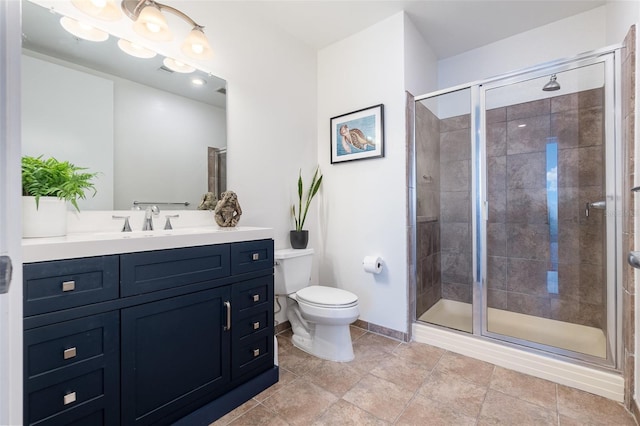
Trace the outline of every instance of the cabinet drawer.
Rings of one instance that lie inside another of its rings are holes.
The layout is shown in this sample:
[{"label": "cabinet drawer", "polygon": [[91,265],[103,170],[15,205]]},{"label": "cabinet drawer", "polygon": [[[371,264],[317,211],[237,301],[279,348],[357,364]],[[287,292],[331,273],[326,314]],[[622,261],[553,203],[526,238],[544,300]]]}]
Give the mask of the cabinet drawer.
[{"label": "cabinet drawer", "polygon": [[257,309],[264,309],[268,306],[273,303],[273,275],[261,277],[232,285],[232,293],[234,316],[253,313]]},{"label": "cabinet drawer", "polygon": [[104,256],[78,259],[24,264],[24,315],[29,316],[114,299],[118,297],[118,256]]},{"label": "cabinet drawer", "polygon": [[82,375],[74,377],[64,382],[54,384],[51,386],[33,392],[27,395],[28,401],[27,424],[32,424],[55,414],[71,408],[80,406],[105,394],[105,372],[102,368]]},{"label": "cabinet drawer", "polygon": [[272,269],[274,264],[274,257],[273,240],[259,240],[246,242],[236,243],[231,246],[231,272],[233,275],[267,269]]},{"label": "cabinet drawer", "polygon": [[156,291],[225,277],[230,275],[230,250],[228,244],[217,245],[125,254],[121,256],[121,296],[128,296]]},{"label": "cabinet drawer", "polygon": [[264,311],[235,321],[234,328],[234,333],[237,333],[240,339],[244,338],[251,335],[259,332],[270,326],[270,321],[269,321],[272,316],[269,311]]},{"label": "cabinet drawer", "polygon": [[105,349],[112,352],[117,349],[118,329],[118,312],[113,312],[37,328],[25,331],[24,336],[25,358],[25,379],[31,379],[37,376],[63,368],[67,369],[100,356],[105,356]]},{"label": "cabinet drawer", "polygon": [[249,339],[233,348],[232,373],[232,379],[235,380],[249,373],[256,373],[258,369],[273,366],[273,342],[274,338],[273,333],[269,333],[265,331],[258,336]]}]

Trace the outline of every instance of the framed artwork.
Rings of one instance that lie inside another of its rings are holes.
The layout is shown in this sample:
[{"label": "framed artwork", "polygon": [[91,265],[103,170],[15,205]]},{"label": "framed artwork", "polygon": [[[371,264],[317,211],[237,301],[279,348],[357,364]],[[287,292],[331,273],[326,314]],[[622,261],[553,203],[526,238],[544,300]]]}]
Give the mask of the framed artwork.
[{"label": "framed artwork", "polygon": [[334,117],[330,119],[331,135],[331,164],[342,162],[371,158],[384,157],[384,128],[383,124],[384,116],[384,106],[381,104]]}]

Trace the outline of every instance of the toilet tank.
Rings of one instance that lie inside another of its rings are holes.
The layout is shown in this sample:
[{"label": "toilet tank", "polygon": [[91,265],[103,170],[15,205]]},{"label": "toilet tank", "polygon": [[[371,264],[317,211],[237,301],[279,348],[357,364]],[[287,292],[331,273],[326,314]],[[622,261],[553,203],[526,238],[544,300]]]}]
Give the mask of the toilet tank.
[{"label": "toilet tank", "polygon": [[275,270],[275,294],[290,294],[310,285],[310,281],[313,255],[313,249],[284,249],[282,250],[276,250],[274,255],[276,263]]}]

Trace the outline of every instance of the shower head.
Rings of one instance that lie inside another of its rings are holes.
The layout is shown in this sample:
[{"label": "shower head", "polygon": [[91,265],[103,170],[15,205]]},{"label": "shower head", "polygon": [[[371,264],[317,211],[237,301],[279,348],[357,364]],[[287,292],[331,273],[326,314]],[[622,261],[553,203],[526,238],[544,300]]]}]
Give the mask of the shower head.
[{"label": "shower head", "polygon": [[560,84],[556,81],[557,79],[556,74],[552,74],[550,78],[550,81],[545,84],[542,89],[544,91],[556,91],[560,89]]}]

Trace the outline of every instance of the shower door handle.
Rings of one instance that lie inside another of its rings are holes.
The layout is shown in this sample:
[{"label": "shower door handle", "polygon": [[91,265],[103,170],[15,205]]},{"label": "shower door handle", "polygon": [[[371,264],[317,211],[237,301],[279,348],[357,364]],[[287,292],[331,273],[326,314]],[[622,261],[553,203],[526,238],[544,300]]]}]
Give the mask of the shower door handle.
[{"label": "shower door handle", "polygon": [[630,251],[628,254],[628,258],[627,258],[629,265],[637,269],[640,269],[640,252],[636,251]]},{"label": "shower door handle", "polygon": [[606,208],[606,201],[602,200],[603,201],[592,202],[588,202],[586,203],[585,212],[585,217],[589,217],[590,213],[590,209],[594,209],[605,210]]}]

